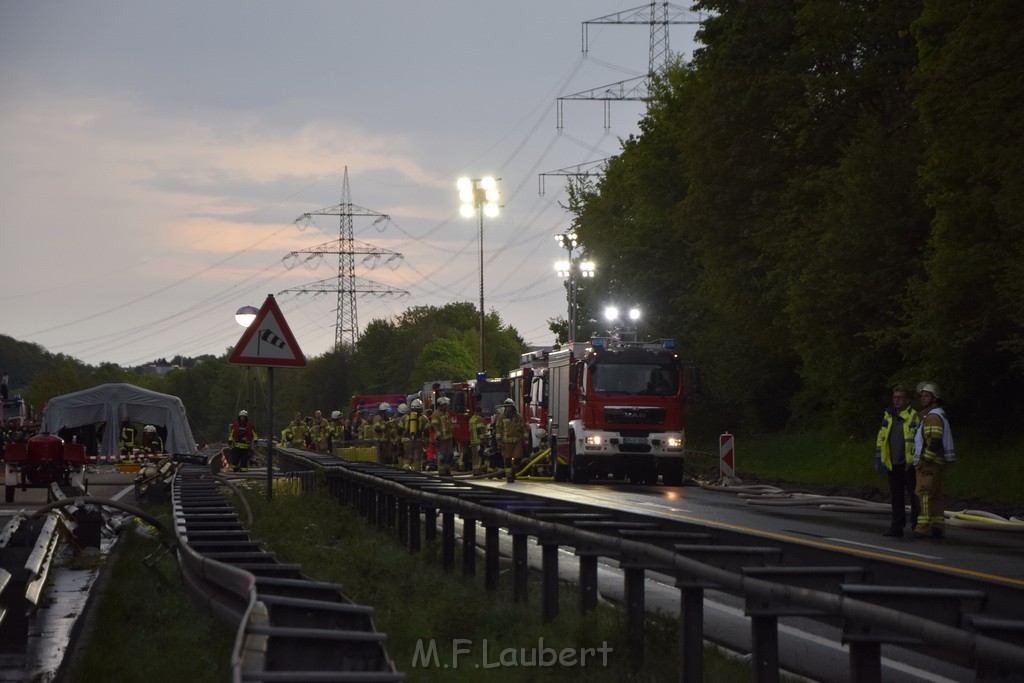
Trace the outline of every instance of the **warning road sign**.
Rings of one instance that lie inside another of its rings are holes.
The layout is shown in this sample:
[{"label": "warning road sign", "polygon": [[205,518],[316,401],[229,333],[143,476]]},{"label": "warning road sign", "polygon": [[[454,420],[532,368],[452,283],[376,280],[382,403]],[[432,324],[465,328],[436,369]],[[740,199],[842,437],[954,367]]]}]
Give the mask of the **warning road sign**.
[{"label": "warning road sign", "polygon": [[242,335],[229,359],[229,363],[284,367],[305,367],[307,362],[283,316],[273,296],[269,295],[253,321]]}]

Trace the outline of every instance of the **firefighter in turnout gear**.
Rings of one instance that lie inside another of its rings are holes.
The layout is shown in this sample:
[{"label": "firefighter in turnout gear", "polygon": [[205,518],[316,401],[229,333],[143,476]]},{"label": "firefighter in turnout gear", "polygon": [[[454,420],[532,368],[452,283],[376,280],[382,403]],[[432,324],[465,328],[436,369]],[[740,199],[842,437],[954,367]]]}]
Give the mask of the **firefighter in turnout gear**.
[{"label": "firefighter in turnout gear", "polygon": [[253,445],[257,436],[253,424],[249,419],[247,410],[240,410],[237,418],[232,424],[229,432],[228,441],[230,448],[230,463],[234,472],[244,472],[248,471]]},{"label": "firefighter in turnout gear", "polygon": [[390,416],[390,404],[383,402],[378,405],[378,411],[371,424],[372,439],[377,443],[379,458],[379,462],[383,464],[393,464],[394,458],[392,453],[393,429],[393,425]]},{"label": "firefighter in turnout gear", "polygon": [[132,459],[135,455],[134,451],[135,447],[136,431],[130,417],[126,415],[122,420],[119,438],[119,446],[121,455],[128,459]]},{"label": "firefighter in turnout gear", "polygon": [[142,445],[142,453],[149,455],[159,454],[164,452],[164,445],[163,441],[154,425],[146,425],[143,430]]},{"label": "firefighter in turnout gear", "polygon": [[942,482],[945,468],[957,460],[949,423],[944,411],[939,405],[941,395],[936,383],[926,382],[918,386],[922,408],[918,414],[919,422],[914,437],[914,461],[917,471],[916,493],[920,502],[920,514],[913,536],[937,539],[944,539],[944,512],[945,498],[942,491]]},{"label": "firefighter in turnout gear", "polygon": [[282,435],[286,445],[292,448],[301,449],[306,449],[309,442],[309,430],[302,418],[299,412],[295,412],[293,419],[286,428]]},{"label": "firefighter in turnout gear", "polygon": [[472,470],[476,473],[483,473],[486,469],[485,455],[488,423],[482,414],[482,406],[477,405],[474,413],[468,421],[469,439],[469,453],[464,455],[464,467]]},{"label": "firefighter in turnout gear", "polygon": [[326,452],[328,447],[328,439],[330,428],[328,420],[324,418],[320,410],[316,410],[313,417],[313,421],[310,430],[313,450],[319,452]]},{"label": "firefighter in turnout gear", "polygon": [[403,453],[404,460],[401,464],[404,468],[421,471],[423,466],[424,441],[429,430],[429,425],[422,414],[423,404],[420,399],[415,399],[410,403],[408,412],[401,418],[399,428],[402,437]]},{"label": "firefighter in turnout gear", "polygon": [[503,412],[499,417],[495,425],[496,437],[500,448],[504,466],[507,471],[507,481],[512,483],[515,479],[516,460],[521,457],[523,443],[528,435],[527,427],[524,421],[517,411],[513,401],[510,397],[503,402]]},{"label": "firefighter in turnout gear", "polygon": [[340,410],[333,410],[329,420],[328,443],[328,449],[331,454],[334,454],[336,449],[342,446],[346,439],[344,419]]},{"label": "firefighter in turnout gear", "polygon": [[432,415],[431,420],[434,441],[437,447],[437,460],[438,472],[440,476],[450,476],[454,457],[454,423],[449,411],[450,399],[442,396],[436,402],[437,408]]}]

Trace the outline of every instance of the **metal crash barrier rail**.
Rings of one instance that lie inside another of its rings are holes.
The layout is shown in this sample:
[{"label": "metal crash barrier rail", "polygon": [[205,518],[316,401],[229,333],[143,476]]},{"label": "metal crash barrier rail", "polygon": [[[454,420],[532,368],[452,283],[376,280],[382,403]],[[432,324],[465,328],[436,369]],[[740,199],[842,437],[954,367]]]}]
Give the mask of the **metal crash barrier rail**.
[{"label": "metal crash barrier rail", "polygon": [[[369,523],[396,528],[400,541],[413,551],[420,549],[422,515],[427,541],[437,536],[439,514],[444,569],[454,569],[455,515],[463,519],[464,574],[474,573],[476,525],[484,526],[485,587],[497,587],[498,529],[505,528],[512,537],[514,594],[525,599],[527,538],[534,538],[543,549],[544,618],[549,621],[557,616],[558,546],[572,546],[580,557],[581,610],[596,605],[596,561],[599,556],[618,561],[623,570],[631,650],[639,664],[643,658],[644,572],[654,571],[674,577],[682,599],[680,680],[703,680],[703,591],[713,588],[745,598],[751,623],[756,680],[778,680],[777,618],[795,614],[834,618],[843,621],[843,641],[849,644],[850,671],[855,681],[881,680],[881,643],[893,643],[932,647],[974,663],[977,671],[998,675],[1024,671],[1024,647],[971,629],[988,620],[973,614],[980,596],[972,591],[936,590],[918,596],[906,587],[869,586],[848,583],[859,567],[778,567],[780,548],[708,545],[697,539],[678,538],[667,546],[654,544],[657,529],[620,529],[614,536],[599,532],[601,519],[571,525],[537,518],[538,508],[550,519],[576,514],[573,507],[558,508],[558,501],[531,502],[499,489],[480,490],[453,479],[442,479],[366,463],[347,463],[328,456],[289,450],[290,467],[324,468],[328,489],[344,504],[354,505]],[[889,588],[920,598],[913,604],[893,604]],[[987,632],[996,633],[1015,620],[995,619]],[[827,583],[835,592],[815,588]],[[948,607],[933,609],[938,602]]]},{"label": "metal crash barrier rail", "polygon": [[371,607],[352,604],[338,585],[316,581],[301,574],[301,565],[279,563],[272,553],[264,552],[245,530],[215,479],[202,466],[183,466],[172,484],[172,501],[180,564],[188,592],[218,619],[238,628],[232,660],[233,681],[301,681],[306,680],[405,681],[405,674],[397,672],[385,648],[386,636],[374,630]]}]

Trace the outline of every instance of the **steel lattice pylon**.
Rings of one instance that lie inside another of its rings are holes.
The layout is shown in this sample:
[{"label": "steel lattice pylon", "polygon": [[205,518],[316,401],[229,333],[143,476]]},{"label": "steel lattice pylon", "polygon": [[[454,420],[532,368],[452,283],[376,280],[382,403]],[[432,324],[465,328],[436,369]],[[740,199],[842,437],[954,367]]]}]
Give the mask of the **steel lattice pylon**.
[{"label": "steel lattice pylon", "polygon": [[337,254],[337,276],[287,290],[280,293],[317,294],[336,293],[337,301],[335,335],[335,349],[343,345],[354,346],[359,336],[356,299],[357,294],[372,294],[380,296],[395,295],[403,296],[409,294],[406,290],[394,289],[355,274],[355,256],[360,254],[365,262],[386,257],[385,264],[402,259],[402,254],[354,240],[354,217],[373,217],[376,223],[389,220],[391,216],[352,204],[347,165],[344,171],[342,198],[338,205],[302,214],[295,222],[312,223],[312,216],[339,216],[339,235],[337,240],[310,249],[291,252],[288,258],[309,260]]}]

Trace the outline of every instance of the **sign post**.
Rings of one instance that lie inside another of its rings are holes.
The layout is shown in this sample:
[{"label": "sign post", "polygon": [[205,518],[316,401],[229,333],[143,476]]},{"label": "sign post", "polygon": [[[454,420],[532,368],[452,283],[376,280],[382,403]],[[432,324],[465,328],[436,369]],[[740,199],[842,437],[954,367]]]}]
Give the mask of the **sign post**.
[{"label": "sign post", "polygon": [[720,478],[731,477],[735,477],[734,436],[726,432],[720,436]]},{"label": "sign post", "polygon": [[274,435],[273,422],[274,384],[273,377],[274,367],[305,367],[307,362],[272,294],[266,299],[253,321],[246,329],[229,358],[229,363],[234,364],[267,366],[268,372],[267,465],[266,484],[268,501],[272,500]]}]

